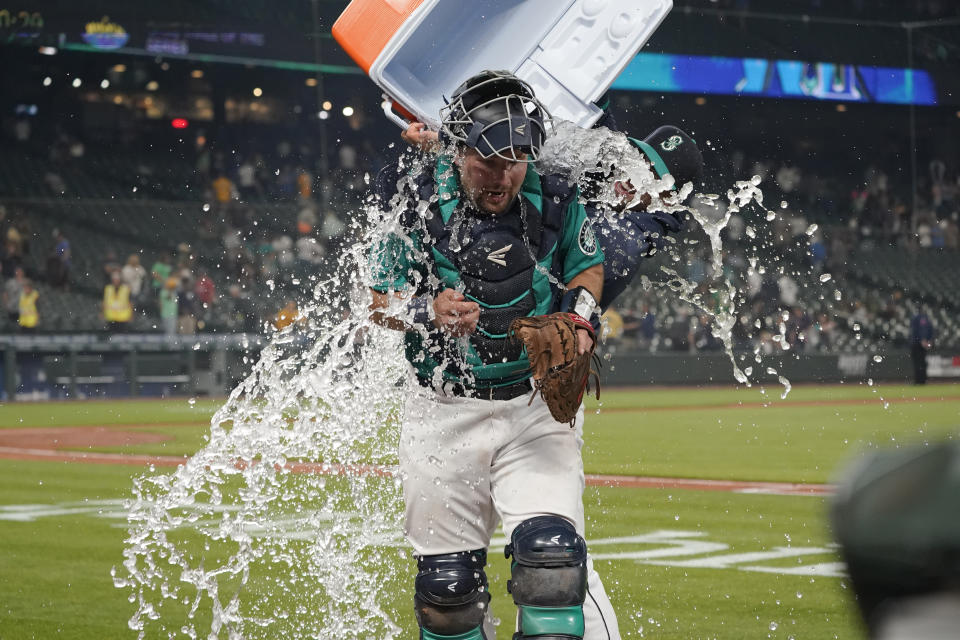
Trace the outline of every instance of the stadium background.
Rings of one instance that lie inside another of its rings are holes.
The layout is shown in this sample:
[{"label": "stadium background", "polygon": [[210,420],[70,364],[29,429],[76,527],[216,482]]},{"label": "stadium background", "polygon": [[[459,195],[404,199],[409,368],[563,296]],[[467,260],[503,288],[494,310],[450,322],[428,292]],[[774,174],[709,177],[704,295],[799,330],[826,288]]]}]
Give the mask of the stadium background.
[{"label": "stadium background", "polygon": [[[346,3],[326,1],[271,4],[250,2],[107,3],[95,12],[64,1],[0,8],[4,87],[0,95],[3,141],[0,151],[0,217],[5,285],[20,265],[39,291],[39,324],[28,337],[16,323],[17,285],[9,285],[3,320],[2,397],[41,398],[103,395],[222,394],[243,376],[261,341],[335,265],[340,248],[357,237],[352,215],[363,202],[369,178],[398,153],[398,131],[380,113],[380,95],[330,37],[329,28]],[[736,215],[725,233],[725,270],[744,295],[734,337],[737,350],[769,355],[795,380],[910,379],[910,321],[926,303],[938,335],[930,374],[950,377],[960,373],[958,334],[958,132],[960,128],[957,9],[945,2],[703,2],[681,1],[642,52],[648,66],[631,66],[614,87],[649,87],[657,66],[678,69],[666,92],[614,88],[611,104],[622,129],[637,135],[671,123],[692,131],[706,151],[707,190],[722,193],[735,181],[760,175],[767,207],[779,213],[772,222]],[[610,342],[613,384],[728,381],[732,378],[700,313],[664,290],[644,290],[639,282],[617,306],[624,331]],[[695,232],[670,255],[649,261],[644,272],[657,281],[660,265],[670,261],[697,286],[710,281],[709,257]],[[136,288],[132,321],[108,326],[103,315],[103,288],[118,269]],[[722,58],[763,77],[760,88],[709,83],[711,67],[696,67]],[[791,61],[806,80],[821,80],[827,90],[793,98],[780,61]],[[875,67],[896,75],[894,90],[875,88]],[[172,276],[176,301],[168,301],[164,326],[159,295]],[[767,267],[765,274],[745,277],[751,256]],[[134,255],[142,267],[121,270]]]},{"label": "stadium background", "polygon": [[[824,513],[838,469],[859,452],[957,437],[960,363],[958,211],[960,207],[960,73],[960,10],[946,0],[820,2],[815,0],[676,0],[675,9],[610,95],[618,120],[633,135],[672,123],[693,133],[706,151],[707,191],[724,194],[734,181],[761,175],[766,208],[745,211],[724,234],[725,273],[744,293],[735,341],[738,358],[755,355],[796,382],[840,384],[801,385],[783,400],[775,375],[750,389],[734,386],[730,364],[693,309],[668,288],[635,284],[618,308],[624,331],[606,344],[605,383],[631,387],[604,393],[601,406],[591,401],[585,434],[586,510],[626,638],[859,638],[862,630]],[[350,225],[365,196],[366,179],[399,153],[399,131],[381,115],[380,94],[330,39],[330,27],[345,2],[179,1],[152,3],[103,1],[95,11],[64,0],[0,3],[0,249],[4,292],[17,291],[17,266],[39,291],[39,326],[26,333],[4,305],[0,329],[0,638],[123,638],[134,607],[110,577],[122,564],[133,479],[167,472],[210,442],[212,416],[276,331],[309,297],[314,282],[336,272],[340,252],[360,231]],[[642,272],[652,281],[664,281],[660,266],[676,269],[708,295],[712,276],[701,233],[692,228],[671,252],[651,259]],[[145,279],[129,326],[109,328],[102,314],[103,286],[136,255]],[[912,386],[910,322],[924,306],[936,328],[930,386]],[[384,558],[395,594],[385,609],[412,637],[408,560],[402,548]],[[717,551],[673,558],[667,548],[699,537]],[[158,289],[172,278],[176,313],[162,317]],[[801,97],[784,81],[798,62],[809,92]],[[497,592],[493,611],[505,621],[513,614],[508,595]],[[491,584],[501,591],[510,569],[491,562]],[[892,70],[893,86],[877,92],[875,68]],[[741,86],[728,82],[731,69],[757,80]],[[754,256],[767,272],[747,279],[747,267]],[[105,398],[97,402],[42,402],[47,399]],[[197,626],[211,618],[205,602]]]}]

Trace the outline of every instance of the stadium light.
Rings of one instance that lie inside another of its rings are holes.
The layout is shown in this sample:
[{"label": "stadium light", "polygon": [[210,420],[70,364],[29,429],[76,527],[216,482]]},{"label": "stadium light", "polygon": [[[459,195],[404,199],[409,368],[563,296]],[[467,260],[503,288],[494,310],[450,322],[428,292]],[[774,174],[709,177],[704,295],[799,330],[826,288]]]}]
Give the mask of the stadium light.
[{"label": "stadium light", "polygon": [[191,71],[191,77],[195,79],[202,79],[204,76],[204,72],[199,69],[195,69]]},{"label": "stadium light", "polygon": [[127,68],[126,65],[122,64],[117,64],[112,67],[112,71],[117,73],[121,73],[125,72]]},{"label": "stadium light", "polygon": [[261,88],[257,87],[253,89],[253,95],[258,98],[262,96],[263,92]]},{"label": "stadium light", "polygon": [[75,78],[72,82],[72,86],[75,88],[79,88],[82,84],[82,79],[78,78]]},{"label": "stadium light", "polygon": [[48,87],[51,86],[52,82],[52,78],[48,76],[46,77],[45,77],[42,83],[44,87]]},{"label": "stadium light", "polygon": [[186,129],[189,125],[189,121],[185,118],[175,118],[171,120],[171,124],[172,128],[177,129]]},{"label": "stadium light", "polygon": [[695,104],[699,106],[703,106],[707,104],[707,100],[704,96],[700,96],[695,99]]},{"label": "stadium light", "polygon": [[342,110],[342,114],[347,117],[353,116],[354,112],[354,111],[353,107],[349,106],[345,106]]},{"label": "stadium light", "polygon": [[332,109],[332,102],[328,100],[327,100],[322,103],[322,107],[323,109],[328,111]]},{"label": "stadium light", "polygon": [[329,117],[329,113],[327,110],[323,110],[318,113],[318,118],[321,120],[327,120]]},{"label": "stadium light", "polygon": [[836,105],[836,111],[842,113],[848,112],[847,111],[847,107],[846,105],[841,103],[841,104]]},{"label": "stadium light", "polygon": [[55,47],[49,46],[41,46],[38,50],[39,53],[43,55],[52,56],[57,54],[59,50]]},{"label": "stadium light", "polygon": [[310,77],[305,80],[305,85],[309,87],[315,87],[319,84],[318,83],[317,79],[313,77]]},{"label": "stadium light", "polygon": [[100,84],[101,89],[105,89],[109,88],[110,84],[109,80],[105,79],[103,79]]},{"label": "stadium light", "polygon": [[157,91],[159,87],[158,82],[153,80],[147,83],[145,88],[149,91]]}]

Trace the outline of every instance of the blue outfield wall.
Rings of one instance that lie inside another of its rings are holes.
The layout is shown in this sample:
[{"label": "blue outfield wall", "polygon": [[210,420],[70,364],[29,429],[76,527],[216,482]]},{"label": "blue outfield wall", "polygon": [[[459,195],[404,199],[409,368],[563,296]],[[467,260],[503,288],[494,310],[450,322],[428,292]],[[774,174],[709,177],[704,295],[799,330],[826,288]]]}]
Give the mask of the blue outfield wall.
[{"label": "blue outfield wall", "polygon": [[[777,375],[765,373],[770,366],[793,383],[826,383],[876,381],[893,382],[911,382],[913,378],[913,365],[909,351],[897,350],[883,354],[877,363],[874,355],[858,353],[794,355],[777,357],[765,356],[760,365],[753,361],[753,353],[737,354],[737,361],[741,368],[753,365],[754,371],[750,381],[765,384],[779,384]],[[661,385],[737,385],[729,357],[721,352],[695,354],[681,353],[619,353],[603,360],[601,382],[608,386]],[[928,372],[931,382],[960,379],[960,355],[938,354],[928,358]]]},{"label": "blue outfield wall", "polygon": [[[124,336],[107,339],[95,336],[39,336],[27,338],[0,335],[0,401],[108,397],[191,395],[225,395],[248,374],[265,342],[261,336]],[[901,350],[878,355],[853,353],[765,356],[759,365],[751,352],[735,355],[741,367],[754,366],[753,383],[779,385],[777,375],[766,373],[771,367],[794,383],[881,382],[908,382],[913,380],[913,366],[909,352]],[[736,385],[730,360],[725,353],[619,352],[613,349],[602,359],[601,382],[606,388],[655,385]],[[960,379],[960,353],[935,353],[928,358],[928,372],[931,381]],[[297,350],[308,346],[292,344],[287,347]]]}]

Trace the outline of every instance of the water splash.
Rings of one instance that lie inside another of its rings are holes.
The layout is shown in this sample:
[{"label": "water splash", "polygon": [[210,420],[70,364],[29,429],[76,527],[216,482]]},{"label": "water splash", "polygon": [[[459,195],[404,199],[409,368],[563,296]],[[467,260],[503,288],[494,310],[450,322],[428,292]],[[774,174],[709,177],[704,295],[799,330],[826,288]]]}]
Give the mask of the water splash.
[{"label": "water splash", "polygon": [[[128,624],[140,637],[269,638],[392,639],[401,637],[401,617],[409,615],[409,564],[401,530],[403,507],[397,475],[398,417],[407,392],[401,333],[380,328],[368,320],[371,249],[399,228],[397,220],[370,207],[358,213],[355,225],[361,239],[342,256],[336,275],[315,284],[299,321],[274,335],[250,375],[235,389],[212,420],[207,445],[171,474],[148,473],[135,479],[123,564],[113,570],[114,585],[125,590],[135,609]],[[575,181],[600,171],[628,178],[639,190],[658,194],[673,187],[671,180],[658,180],[624,135],[567,128],[562,125],[545,151],[542,169],[563,172]],[[730,334],[735,320],[736,290],[728,280],[715,285],[720,303],[709,305],[677,273],[667,273],[668,281],[656,284],[712,315],[715,334],[726,346],[738,381],[748,385],[751,369],[741,372],[733,358]],[[720,235],[731,213],[714,220],[693,207],[689,210],[711,240],[714,274],[723,274]],[[763,201],[757,182],[745,182],[728,194],[732,208]],[[657,199],[650,208],[669,211],[688,210],[677,203]],[[597,197],[612,204],[618,198],[611,188]],[[390,315],[402,315],[402,302],[396,301]]]},{"label": "water splash", "polygon": [[403,593],[409,561],[402,558],[402,502],[396,472],[397,418],[405,393],[406,366],[401,347],[402,334],[377,327],[368,321],[370,275],[367,251],[396,226],[395,222],[381,217],[372,208],[363,212],[357,226],[372,229],[343,256],[337,275],[317,284],[299,322],[275,334],[250,375],[235,389],[212,420],[208,444],[170,475],[148,474],[135,479],[123,565],[113,570],[115,586],[126,589],[136,609],[128,624],[142,638],[159,634],[168,637],[394,639],[401,633],[397,603],[383,594]]},{"label": "water splash", "polygon": [[[712,279],[708,297],[697,292],[698,286],[668,266],[660,266],[661,272],[668,278],[664,281],[644,280],[644,284],[668,291],[675,297],[692,305],[710,318],[710,331],[722,344],[731,365],[734,378],[739,383],[752,386],[749,375],[738,364],[734,353],[733,330],[738,319],[737,300],[739,291],[724,273],[722,233],[733,215],[753,205],[763,208],[763,193],[760,188],[761,177],[755,176],[749,180],[736,182],[726,195],[728,204],[720,215],[714,215],[721,197],[716,194],[693,194],[693,206],[683,206],[693,192],[693,184],[683,185],[675,199],[653,198],[647,211],[688,212],[705,233],[710,245]],[[640,153],[624,134],[603,129],[584,130],[566,122],[558,122],[553,135],[544,146],[539,166],[544,172],[564,174],[574,184],[594,183],[598,188],[594,200],[612,207],[621,199],[613,187],[614,180],[630,180],[640,193],[659,194],[674,188],[673,178],[658,179]],[[784,388],[784,399],[792,387],[785,377],[777,376]],[[786,347],[785,324],[781,323],[779,344]],[[603,215],[614,218],[617,214],[608,209]],[[775,212],[767,212],[768,222],[776,217]]]}]

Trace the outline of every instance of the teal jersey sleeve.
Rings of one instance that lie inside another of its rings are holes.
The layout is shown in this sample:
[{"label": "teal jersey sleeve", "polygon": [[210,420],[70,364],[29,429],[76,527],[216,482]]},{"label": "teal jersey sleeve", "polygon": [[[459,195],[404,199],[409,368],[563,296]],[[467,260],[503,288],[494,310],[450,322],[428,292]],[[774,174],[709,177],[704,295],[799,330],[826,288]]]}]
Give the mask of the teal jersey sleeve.
[{"label": "teal jersey sleeve", "polygon": [[604,256],[583,205],[582,206],[575,197],[569,204],[565,217],[563,233],[558,248],[560,252],[562,269],[562,279],[565,285],[580,273],[590,267],[604,262]]},{"label": "teal jersey sleeve", "polygon": [[413,271],[415,267],[411,258],[411,254],[419,249],[419,244],[415,235],[403,237],[397,234],[390,234],[382,241],[372,247],[369,256],[372,280],[371,288],[383,294],[389,290],[400,291],[405,289],[413,284],[414,276]]}]

